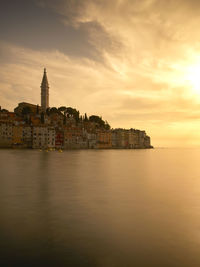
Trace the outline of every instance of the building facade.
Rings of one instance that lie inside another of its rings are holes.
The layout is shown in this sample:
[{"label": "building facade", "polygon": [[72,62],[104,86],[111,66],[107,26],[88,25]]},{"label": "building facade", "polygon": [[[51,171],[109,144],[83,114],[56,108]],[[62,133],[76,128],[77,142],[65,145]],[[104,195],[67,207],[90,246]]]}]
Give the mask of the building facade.
[{"label": "building facade", "polygon": [[13,128],[12,123],[1,122],[0,125],[0,147],[12,147],[13,130]]},{"label": "building facade", "polygon": [[33,130],[33,136],[32,140],[33,142],[32,147],[35,148],[44,149],[51,148],[55,148],[55,128],[50,126],[34,126],[32,132]]},{"label": "building facade", "polygon": [[102,130],[98,130],[100,131],[97,131],[97,136],[96,134],[97,139],[96,146],[97,149],[103,149],[112,148],[112,136],[111,131]]}]

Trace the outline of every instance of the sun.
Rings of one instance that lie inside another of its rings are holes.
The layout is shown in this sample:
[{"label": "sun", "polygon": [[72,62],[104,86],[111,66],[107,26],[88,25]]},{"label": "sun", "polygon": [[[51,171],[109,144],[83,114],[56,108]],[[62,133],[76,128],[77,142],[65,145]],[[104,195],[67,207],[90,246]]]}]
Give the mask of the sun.
[{"label": "sun", "polygon": [[200,94],[200,65],[195,65],[197,66],[190,66],[187,71],[186,79],[189,85],[194,91]]}]

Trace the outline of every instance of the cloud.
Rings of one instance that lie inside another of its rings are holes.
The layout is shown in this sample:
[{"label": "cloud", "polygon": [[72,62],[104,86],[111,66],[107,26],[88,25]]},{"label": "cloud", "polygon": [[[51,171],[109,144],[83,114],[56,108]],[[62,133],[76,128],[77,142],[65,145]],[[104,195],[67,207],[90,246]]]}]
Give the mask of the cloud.
[{"label": "cloud", "polygon": [[[175,58],[179,60],[185,58],[185,52],[191,44],[198,47],[199,37],[196,33],[199,31],[198,27],[200,20],[198,14],[199,5],[197,1],[186,1],[145,0],[141,1],[135,0],[126,0],[120,1],[112,0],[108,1],[104,0],[100,1],[91,0],[81,1],[74,0],[68,1],[63,1],[56,2],[54,1],[47,1],[48,4],[58,12],[67,18],[68,24],[76,25],[77,28],[84,24],[93,23],[100,25],[103,30],[115,42],[119,44],[119,50],[114,51],[115,56],[125,60],[130,63],[137,64],[145,59],[149,62],[157,64],[164,59],[166,62]],[[90,37],[95,44],[102,53],[107,52],[106,46],[102,45],[104,39],[103,35],[101,39],[101,31],[99,31],[99,37],[95,32],[95,38]],[[112,54],[113,51],[108,52]]]},{"label": "cloud", "polygon": [[[200,96],[193,92],[186,78],[188,67],[200,63],[199,2],[182,0],[173,1],[157,0],[83,0],[40,0],[35,2],[39,14],[46,15],[38,18],[41,23],[41,30],[51,20],[48,30],[43,37],[43,31],[35,28],[33,34],[34,41],[26,42],[20,38],[3,40],[0,44],[0,56],[1,60],[0,69],[0,93],[2,104],[14,109],[16,102],[26,101],[40,104],[40,85],[43,67],[47,67],[50,89],[50,106],[59,106],[64,105],[78,108],[82,113],[97,114],[108,120],[113,127],[143,128],[161,144],[169,144],[168,136],[177,140],[180,136],[180,141],[193,136],[190,132],[194,131],[195,126],[198,130]],[[200,143],[200,136],[196,135],[195,142]],[[40,38],[35,38],[38,33]]]}]

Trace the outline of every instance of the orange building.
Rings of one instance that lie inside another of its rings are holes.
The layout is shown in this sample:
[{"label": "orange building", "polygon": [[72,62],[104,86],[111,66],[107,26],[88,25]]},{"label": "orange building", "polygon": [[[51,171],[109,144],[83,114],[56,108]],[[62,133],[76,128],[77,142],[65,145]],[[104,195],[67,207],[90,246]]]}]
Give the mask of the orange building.
[{"label": "orange building", "polygon": [[13,112],[0,112],[0,122],[12,122],[16,120],[17,118],[15,113]]},{"label": "orange building", "polygon": [[63,125],[63,121],[64,117],[62,114],[54,113],[52,114],[50,114],[50,121],[51,125],[58,126],[62,126]]},{"label": "orange building", "polygon": [[30,118],[31,124],[34,126],[38,126],[42,123],[41,122],[40,116],[36,115],[35,117],[35,115],[31,115]]},{"label": "orange building", "polygon": [[23,127],[21,126],[13,126],[13,130],[12,141],[12,145],[15,147],[21,147],[23,144]]},{"label": "orange building", "polygon": [[112,148],[112,135],[111,131],[102,130],[98,130],[100,131],[97,131],[97,137],[96,148],[101,149]]},{"label": "orange building", "polygon": [[87,142],[86,138],[83,134],[83,129],[79,127],[71,126],[73,127],[65,127],[64,130],[64,148],[69,149],[87,148]]}]

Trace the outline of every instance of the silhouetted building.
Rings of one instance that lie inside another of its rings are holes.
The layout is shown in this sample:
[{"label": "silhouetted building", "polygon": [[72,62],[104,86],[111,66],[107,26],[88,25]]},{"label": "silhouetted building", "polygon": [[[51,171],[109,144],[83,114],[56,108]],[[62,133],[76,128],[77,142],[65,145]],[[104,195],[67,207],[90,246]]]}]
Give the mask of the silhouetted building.
[{"label": "silhouetted building", "polygon": [[33,114],[40,113],[41,111],[41,107],[37,105],[25,102],[20,102],[22,103],[19,103],[17,107],[14,109],[14,113],[18,115],[21,115],[24,109],[28,107],[29,108],[31,113]]},{"label": "silhouetted building", "polygon": [[42,111],[44,111],[45,112],[48,107],[49,109],[49,86],[47,78],[46,69],[44,69],[43,80],[42,78],[41,89],[41,105]]}]

